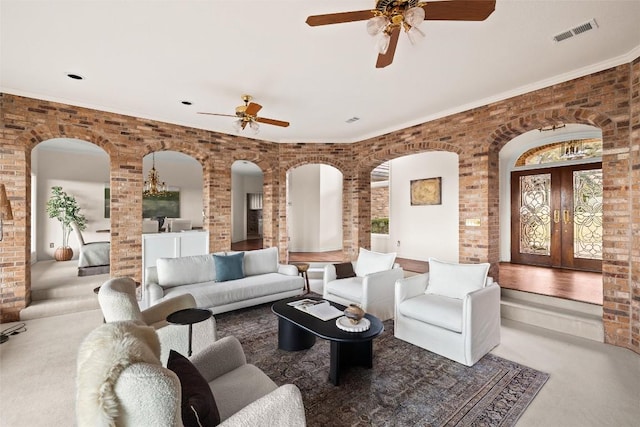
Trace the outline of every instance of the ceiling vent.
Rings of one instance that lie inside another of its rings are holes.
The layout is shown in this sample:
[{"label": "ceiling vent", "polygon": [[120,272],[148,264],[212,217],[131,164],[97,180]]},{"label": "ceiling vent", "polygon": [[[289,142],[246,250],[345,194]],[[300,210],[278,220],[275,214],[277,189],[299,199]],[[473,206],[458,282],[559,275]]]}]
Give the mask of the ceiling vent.
[{"label": "ceiling vent", "polygon": [[589,21],[573,28],[569,30],[564,31],[558,34],[553,37],[554,41],[559,42],[570,38],[594,29],[598,28],[597,22],[593,19]]},{"label": "ceiling vent", "polygon": [[346,123],[352,123],[357,121],[361,119],[358,117],[353,117],[346,120]]}]

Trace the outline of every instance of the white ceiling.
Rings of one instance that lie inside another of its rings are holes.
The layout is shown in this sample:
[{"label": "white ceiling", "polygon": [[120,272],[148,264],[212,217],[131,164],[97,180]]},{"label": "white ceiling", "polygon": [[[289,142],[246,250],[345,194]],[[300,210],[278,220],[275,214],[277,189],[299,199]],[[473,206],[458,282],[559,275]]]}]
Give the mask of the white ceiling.
[{"label": "white ceiling", "polygon": [[[414,47],[402,33],[393,65],[376,70],[374,40],[366,32],[366,21],[309,28],[304,21],[312,15],[374,8],[375,0],[324,0],[170,1],[0,0],[0,91],[231,134],[233,118],[198,115],[198,111],[233,114],[243,92],[250,94],[264,107],[259,116],[292,122],[288,129],[263,124],[256,138],[276,142],[354,142],[628,62],[640,55],[640,0],[497,0],[495,12],[484,22],[427,21],[420,26],[427,38]],[[551,37],[595,18],[599,28],[556,44]],[[81,74],[85,80],[69,80],[67,73]],[[194,103],[190,107],[180,104],[184,99]],[[351,117],[361,118],[353,123],[345,123]],[[254,137],[247,129],[241,134]]]}]

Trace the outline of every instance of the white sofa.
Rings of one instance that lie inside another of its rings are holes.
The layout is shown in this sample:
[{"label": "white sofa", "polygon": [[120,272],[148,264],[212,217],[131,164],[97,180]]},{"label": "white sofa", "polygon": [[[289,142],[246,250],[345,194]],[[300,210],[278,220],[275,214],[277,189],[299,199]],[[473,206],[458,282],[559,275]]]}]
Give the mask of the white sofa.
[{"label": "white sofa", "polygon": [[244,277],[238,279],[225,281],[216,281],[216,268],[213,254],[173,258],[161,258],[156,261],[156,266],[147,268],[145,272],[144,292],[149,304],[153,305],[163,300],[185,294],[192,294],[198,307],[210,309],[214,314],[221,313],[303,294],[305,281],[298,273],[297,266],[279,264],[277,247],[244,252],[244,256],[242,268]]},{"label": "white sofa", "polygon": [[395,316],[394,331],[395,337],[465,365],[472,366],[487,353],[500,343],[500,286],[487,276],[489,264],[455,264],[429,259],[429,272],[399,280],[395,284]]}]

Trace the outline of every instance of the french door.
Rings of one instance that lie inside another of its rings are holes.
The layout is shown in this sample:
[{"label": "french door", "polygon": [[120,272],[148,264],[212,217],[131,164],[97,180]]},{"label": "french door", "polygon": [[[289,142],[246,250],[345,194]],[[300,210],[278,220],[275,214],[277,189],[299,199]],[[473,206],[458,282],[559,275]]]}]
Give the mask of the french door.
[{"label": "french door", "polygon": [[586,164],[512,172],[511,181],[511,216],[512,220],[511,261],[515,263],[548,266],[601,272],[602,266],[602,174],[601,163]]}]

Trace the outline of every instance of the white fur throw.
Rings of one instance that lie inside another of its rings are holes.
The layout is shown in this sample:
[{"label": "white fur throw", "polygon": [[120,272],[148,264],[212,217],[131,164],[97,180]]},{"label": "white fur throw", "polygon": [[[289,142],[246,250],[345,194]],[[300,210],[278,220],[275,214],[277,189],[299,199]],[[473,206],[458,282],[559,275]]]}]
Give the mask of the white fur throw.
[{"label": "white fur throw", "polygon": [[119,415],[119,403],[114,390],[120,374],[130,365],[141,362],[161,366],[160,358],[160,343],[154,328],[135,322],[126,321],[109,323],[104,324],[93,331],[86,337],[81,346],[78,354],[76,410],[77,422],[79,427],[90,426],[115,426]]}]

